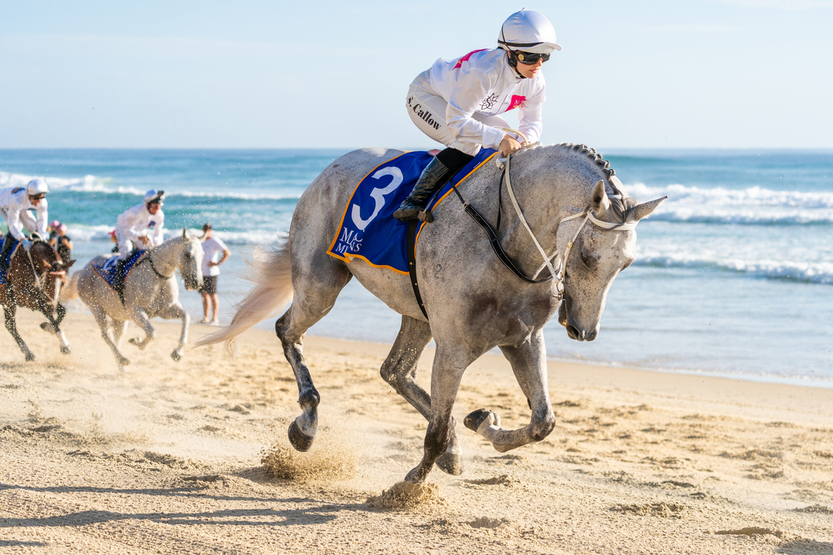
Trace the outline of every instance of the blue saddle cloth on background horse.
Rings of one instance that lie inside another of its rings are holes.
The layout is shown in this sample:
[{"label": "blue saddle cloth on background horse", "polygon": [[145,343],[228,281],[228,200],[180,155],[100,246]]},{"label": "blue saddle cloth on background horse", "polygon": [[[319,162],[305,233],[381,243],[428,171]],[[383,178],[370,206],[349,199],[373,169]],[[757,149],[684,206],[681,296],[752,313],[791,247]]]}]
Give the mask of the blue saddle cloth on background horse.
[{"label": "blue saddle cloth on background horse", "polygon": [[[354,258],[364,259],[370,266],[387,268],[402,274],[408,274],[407,242],[408,223],[395,220],[392,214],[409,195],[424,169],[434,156],[424,151],[407,152],[377,166],[360,181],[347,203],[337,233],[326,253],[349,263]],[[494,155],[497,151],[483,148],[478,155],[433,196],[428,204],[428,209],[432,209],[448,195],[452,187],[460,183]],[[419,230],[425,224],[420,222]]]},{"label": "blue saddle cloth on background horse", "polygon": [[[101,278],[109,287],[115,291],[115,283],[118,255],[109,257],[102,265],[91,264],[92,271]],[[146,250],[140,250],[132,252],[125,263],[124,277],[125,282],[131,270],[148,251]]]}]

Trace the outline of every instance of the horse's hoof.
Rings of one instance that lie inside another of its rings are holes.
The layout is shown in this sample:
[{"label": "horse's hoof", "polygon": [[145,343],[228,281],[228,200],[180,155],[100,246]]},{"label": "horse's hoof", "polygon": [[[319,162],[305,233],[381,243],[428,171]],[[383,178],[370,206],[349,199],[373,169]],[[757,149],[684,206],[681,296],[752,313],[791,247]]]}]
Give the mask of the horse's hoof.
[{"label": "horse's hoof", "polygon": [[67,355],[71,354],[71,347],[69,346],[61,346],[60,349],[61,353],[65,355]]},{"label": "horse's hoof", "polygon": [[174,351],[171,353],[171,357],[174,361],[178,361],[177,362],[181,360],[182,356],[178,351]]},{"label": "horse's hoof", "polygon": [[462,460],[460,453],[455,453],[448,451],[446,451],[438,458],[435,464],[439,469],[448,474],[456,476],[461,475],[463,471]]},{"label": "horse's hoof", "polygon": [[422,470],[422,464],[421,464],[409,471],[403,481],[411,484],[420,484],[424,482],[426,477]]},{"label": "horse's hoof", "polygon": [[35,360],[35,358],[34,354],[30,353],[29,353],[25,355],[25,359],[27,362],[31,362]]},{"label": "horse's hoof", "polygon": [[121,371],[126,371],[124,367],[129,365],[131,360],[124,358],[123,359],[119,359],[117,362]]},{"label": "horse's hoof", "polygon": [[304,452],[308,451],[311,447],[314,437],[315,436],[309,436],[302,432],[296,421],[293,421],[289,428],[288,433],[289,439],[291,444],[297,451]]},{"label": "horse's hoof", "polygon": [[493,414],[492,411],[484,409],[479,409],[472,412],[465,417],[464,424],[467,428],[475,432],[477,432],[481,424]]},{"label": "horse's hoof", "polygon": [[49,331],[47,327],[50,324],[47,322],[43,322],[40,324],[40,328],[43,330],[48,332]]}]

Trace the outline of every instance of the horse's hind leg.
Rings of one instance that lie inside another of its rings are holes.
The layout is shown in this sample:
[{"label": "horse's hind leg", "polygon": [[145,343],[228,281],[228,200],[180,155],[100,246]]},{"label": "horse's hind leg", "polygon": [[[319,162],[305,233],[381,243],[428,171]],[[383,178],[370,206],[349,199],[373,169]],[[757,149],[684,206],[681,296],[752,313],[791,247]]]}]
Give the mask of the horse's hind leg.
[{"label": "horse's hind leg", "polygon": [[517,347],[501,347],[502,352],[509,361],[518,382],[529,403],[532,412],[530,423],[526,426],[517,430],[506,430],[500,427],[500,418],[496,413],[483,409],[473,412],[465,418],[465,425],[490,441],[498,452],[504,452],[532,442],[541,441],[549,435],[555,426],[555,416],[552,410],[548,392],[546,360],[543,334],[540,330],[531,336],[530,342]]},{"label": "horse's hind leg", "polygon": [[[415,380],[417,364],[423,351],[432,338],[429,323],[403,315],[400,331],[392,348],[381,368],[381,376],[388,383],[429,421],[431,417],[431,397]],[[437,467],[449,474],[458,475],[462,473],[461,449],[454,428],[453,417],[450,426],[449,446],[436,462]]]},{"label": "horse's hind leg", "polygon": [[285,356],[293,370],[299,392],[298,402],[303,412],[293,422],[289,429],[289,439],[294,448],[300,451],[308,451],[317,432],[317,407],[320,401],[320,396],[314,385],[303,355],[303,334],[330,311],[339,293],[352,277],[345,264],[325,254],[322,249],[321,253],[311,254],[311,259],[303,262],[299,267],[293,266],[292,275],[294,294],[293,302],[285,314],[275,322],[276,333],[282,344]]},{"label": "horse's hind leg", "polygon": [[111,349],[117,361],[120,370],[123,370],[123,367],[131,363],[129,360],[121,354],[118,347],[111,336],[109,326],[108,318],[103,308],[97,305],[91,304],[87,304],[101,330],[101,335],[105,342]]},{"label": "horse's hind leg", "polygon": [[5,326],[23,353],[26,361],[35,361],[35,356],[28,348],[19,333],[16,327],[16,305],[12,304],[4,305]]}]

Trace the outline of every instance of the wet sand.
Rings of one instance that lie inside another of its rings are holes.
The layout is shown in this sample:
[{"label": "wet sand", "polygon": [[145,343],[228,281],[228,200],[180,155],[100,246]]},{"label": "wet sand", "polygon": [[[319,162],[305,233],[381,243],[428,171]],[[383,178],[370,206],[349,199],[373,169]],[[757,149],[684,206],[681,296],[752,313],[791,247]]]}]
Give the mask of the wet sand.
[{"label": "wet sand", "polygon": [[[238,358],[229,358],[221,346],[187,350],[182,362],[169,357],[176,344],[178,325],[154,320],[158,338],[144,352],[123,341],[131,365],[121,374],[89,314],[69,313],[64,327],[74,353],[61,356],[56,339],[36,327],[43,318],[21,309],[20,331],[39,360],[27,364],[5,330],[0,338],[0,553],[474,553],[619,554],[623,553],[788,554],[833,553],[833,390],[550,362],[550,389],[559,424],[545,441],[502,454],[460,423],[469,411],[487,407],[499,413],[506,428],[526,425],[530,411],[506,361],[501,356],[484,356],[467,371],[455,409],[465,466],[462,476],[448,476],[435,468],[425,489],[393,496],[395,486],[420,459],[426,422],[378,376],[389,346],[307,337],[304,349],[321,396],[320,431],[311,451],[300,455],[289,448],[285,429],[298,413],[295,380],[273,334],[255,329],[243,335]],[[431,351],[421,361],[419,380],[428,384]],[[214,328],[191,326],[191,342]],[[139,334],[131,325],[127,338]]]}]

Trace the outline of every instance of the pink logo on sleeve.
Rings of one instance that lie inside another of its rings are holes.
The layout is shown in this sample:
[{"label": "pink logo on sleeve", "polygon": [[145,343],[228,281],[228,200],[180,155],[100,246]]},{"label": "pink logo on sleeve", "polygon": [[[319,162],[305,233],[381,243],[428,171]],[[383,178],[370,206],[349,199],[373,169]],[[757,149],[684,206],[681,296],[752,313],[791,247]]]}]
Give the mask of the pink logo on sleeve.
[{"label": "pink logo on sleeve", "polygon": [[511,110],[517,107],[522,105],[526,98],[525,96],[513,95],[511,99],[510,103],[507,109],[507,111]]},{"label": "pink logo on sleeve", "polygon": [[456,64],[452,69],[458,69],[462,67],[462,63],[468,61],[472,55],[478,52],[484,51],[488,49],[480,49],[468,53],[460,58]]}]

